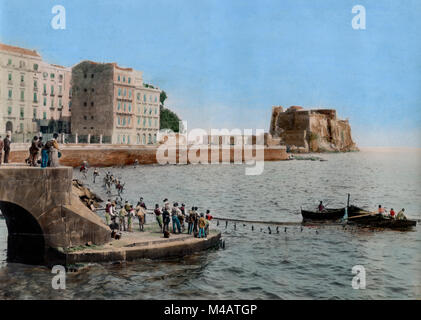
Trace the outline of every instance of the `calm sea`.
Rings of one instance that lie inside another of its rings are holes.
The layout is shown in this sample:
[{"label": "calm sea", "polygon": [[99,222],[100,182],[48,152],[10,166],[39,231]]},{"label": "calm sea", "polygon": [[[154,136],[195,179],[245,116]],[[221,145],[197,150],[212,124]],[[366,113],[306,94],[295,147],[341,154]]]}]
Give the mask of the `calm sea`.
[{"label": "calm sea", "polygon": [[[390,299],[421,298],[421,226],[410,232],[348,228],[344,230],[342,226],[304,226],[296,225],[280,228],[280,232],[269,234],[265,226],[255,225],[252,232],[250,224],[237,224],[236,230],[231,222],[226,229],[224,223],[217,227],[216,222],[210,227],[220,229],[227,248],[199,253],[179,259],[154,261],[144,260],[119,265],[107,264],[93,264],[78,273],[68,273],[65,291],[57,291],[51,288],[52,275],[49,268],[6,263],[7,245],[7,229],[4,220],[0,220],[0,299]],[[209,208],[214,216],[273,221],[301,222],[300,208],[315,208],[321,199],[331,208],[344,206],[349,192],[352,204],[374,210],[379,204],[397,211],[404,207],[409,218],[421,219],[421,149],[366,149],[359,153],[327,154],[320,156],[329,161],[300,161],[266,162],[263,174],[258,176],[245,176],[245,165],[194,165],[144,166],[109,169],[124,182],[127,189],[122,197],[133,202],[142,196],[149,208],[167,198],[171,201],[183,202],[189,207],[196,205],[203,211]],[[361,264],[366,270],[366,290],[352,289],[352,267]],[[101,181],[93,185],[91,171],[84,182],[106,198]],[[81,177],[76,169],[74,177]],[[101,169],[102,178],[107,169]]]}]

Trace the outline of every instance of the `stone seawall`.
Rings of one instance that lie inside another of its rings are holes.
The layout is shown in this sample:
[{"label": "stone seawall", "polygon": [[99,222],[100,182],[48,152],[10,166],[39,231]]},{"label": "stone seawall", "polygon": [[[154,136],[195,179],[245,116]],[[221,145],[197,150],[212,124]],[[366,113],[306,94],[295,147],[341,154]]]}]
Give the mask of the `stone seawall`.
[{"label": "stone seawall", "polygon": [[[83,146],[67,145],[65,146],[61,145],[61,150],[62,156],[60,159],[60,165],[67,166],[76,167],[80,166],[82,161],[87,160],[90,166],[106,167],[109,166],[132,165],[137,158],[140,164],[154,164],[158,163],[156,158],[157,146],[150,146],[146,147],[132,146],[97,145],[98,146],[88,145]],[[288,155],[285,147],[280,146],[264,147],[264,161],[273,161],[288,160]],[[20,146],[20,148],[12,148],[9,161],[16,163],[24,163],[25,159],[29,156],[28,148],[24,149]],[[241,151],[235,151],[231,147],[229,158],[231,163],[235,160],[246,161],[250,158]],[[208,158],[210,162],[211,157],[218,158],[218,151],[208,149]],[[219,149],[219,156],[220,162],[223,158],[223,150]],[[179,163],[179,153],[177,150],[177,163]],[[254,150],[252,156],[257,155]]]}]

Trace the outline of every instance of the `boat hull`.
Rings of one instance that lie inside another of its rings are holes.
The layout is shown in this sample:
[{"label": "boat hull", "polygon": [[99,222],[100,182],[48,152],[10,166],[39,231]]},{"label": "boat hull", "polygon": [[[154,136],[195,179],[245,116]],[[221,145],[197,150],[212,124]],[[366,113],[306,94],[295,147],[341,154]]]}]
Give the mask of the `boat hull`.
[{"label": "boat hull", "polygon": [[341,208],[339,209],[327,209],[321,212],[319,211],[315,211],[301,210],[302,218],[303,216],[303,221],[336,221],[342,219],[345,213],[345,208]]}]

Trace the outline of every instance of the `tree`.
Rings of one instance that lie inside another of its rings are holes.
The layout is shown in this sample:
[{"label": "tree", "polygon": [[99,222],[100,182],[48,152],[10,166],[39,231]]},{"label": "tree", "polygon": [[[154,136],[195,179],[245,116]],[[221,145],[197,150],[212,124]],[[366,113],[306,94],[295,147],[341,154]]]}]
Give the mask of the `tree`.
[{"label": "tree", "polygon": [[179,121],[181,121],[177,114],[166,108],[161,105],[160,108],[160,129],[170,129],[174,132],[179,132]]},{"label": "tree", "polygon": [[167,99],[167,95],[165,91],[163,91],[165,90],[161,91],[160,96],[160,101],[162,105],[164,105],[164,101]]}]

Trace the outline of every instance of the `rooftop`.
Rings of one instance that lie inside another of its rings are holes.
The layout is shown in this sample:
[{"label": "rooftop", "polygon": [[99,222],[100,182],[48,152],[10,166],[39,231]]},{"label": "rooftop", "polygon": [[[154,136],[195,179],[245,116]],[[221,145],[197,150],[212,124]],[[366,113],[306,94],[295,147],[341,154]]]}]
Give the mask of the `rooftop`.
[{"label": "rooftop", "polygon": [[40,57],[40,55],[35,51],[37,50],[32,50],[14,46],[4,44],[0,43],[0,50],[3,51],[13,52],[15,53],[33,56],[36,57]]}]

